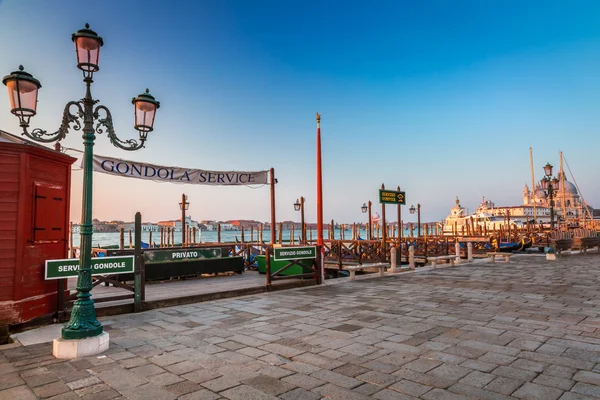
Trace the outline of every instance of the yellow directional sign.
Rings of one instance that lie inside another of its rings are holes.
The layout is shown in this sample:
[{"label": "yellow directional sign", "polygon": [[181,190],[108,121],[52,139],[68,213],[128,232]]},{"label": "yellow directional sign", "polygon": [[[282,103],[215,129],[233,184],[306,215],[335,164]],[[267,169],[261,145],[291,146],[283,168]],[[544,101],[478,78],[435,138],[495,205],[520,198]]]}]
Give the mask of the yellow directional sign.
[{"label": "yellow directional sign", "polygon": [[383,190],[379,190],[379,202],[382,204],[397,204],[406,205],[405,192],[401,191]]}]

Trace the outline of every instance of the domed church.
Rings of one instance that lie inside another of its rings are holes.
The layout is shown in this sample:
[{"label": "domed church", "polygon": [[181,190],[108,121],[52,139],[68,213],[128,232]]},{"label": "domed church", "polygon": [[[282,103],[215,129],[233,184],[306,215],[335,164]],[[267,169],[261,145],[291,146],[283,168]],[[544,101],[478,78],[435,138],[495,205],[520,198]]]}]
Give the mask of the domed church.
[{"label": "domed church", "polygon": [[556,179],[550,181],[546,176],[536,184],[534,190],[530,191],[529,187],[526,184],[523,193],[523,201],[525,206],[534,206],[544,208],[550,208],[549,186],[551,181],[554,203],[554,209],[556,214],[564,218],[565,213],[567,219],[574,218],[579,218],[587,207],[588,211],[587,216],[593,215],[593,208],[584,204],[575,185],[567,180],[563,172],[559,172]]}]

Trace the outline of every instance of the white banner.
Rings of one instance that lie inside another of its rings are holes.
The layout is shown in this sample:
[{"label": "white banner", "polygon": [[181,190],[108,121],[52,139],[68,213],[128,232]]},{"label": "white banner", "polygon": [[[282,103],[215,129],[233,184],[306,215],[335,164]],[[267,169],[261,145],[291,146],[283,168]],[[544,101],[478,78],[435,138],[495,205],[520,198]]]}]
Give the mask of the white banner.
[{"label": "white banner", "polygon": [[232,171],[210,171],[177,167],[160,166],[138,162],[106,157],[98,155],[93,155],[93,170],[99,172],[117,176],[164,182],[209,185],[245,185],[268,184],[268,171],[254,171],[250,172]]}]

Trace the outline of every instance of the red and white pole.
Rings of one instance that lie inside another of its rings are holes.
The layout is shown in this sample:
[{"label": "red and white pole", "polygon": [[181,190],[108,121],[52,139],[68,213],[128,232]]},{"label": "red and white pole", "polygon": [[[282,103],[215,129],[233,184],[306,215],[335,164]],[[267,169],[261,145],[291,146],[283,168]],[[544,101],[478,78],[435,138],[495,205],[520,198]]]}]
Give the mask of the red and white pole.
[{"label": "red and white pole", "polygon": [[321,116],[317,111],[316,116],[317,130],[316,167],[317,175],[316,179],[317,183],[317,202],[316,200],[317,208],[317,242],[318,246],[321,246],[321,261],[320,266],[321,264],[322,284],[325,280],[324,273],[324,257],[323,224],[323,206],[322,183],[322,173],[321,150],[320,122]]}]

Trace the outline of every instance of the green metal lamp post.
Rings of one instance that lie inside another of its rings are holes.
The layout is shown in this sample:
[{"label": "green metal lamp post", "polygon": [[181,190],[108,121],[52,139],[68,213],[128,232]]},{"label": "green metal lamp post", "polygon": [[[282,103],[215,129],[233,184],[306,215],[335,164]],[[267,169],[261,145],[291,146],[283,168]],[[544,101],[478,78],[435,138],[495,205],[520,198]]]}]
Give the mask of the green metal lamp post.
[{"label": "green metal lamp post", "polygon": [[302,244],[306,244],[306,236],[304,208],[305,198],[301,196],[299,200],[298,198],[294,204],[294,207],[295,211],[300,211],[301,213],[301,236]]},{"label": "green metal lamp post", "polygon": [[[62,338],[68,340],[93,337],[102,334],[103,327],[96,317],[93,301],[90,292],[92,288],[91,267],[92,237],[92,184],[93,150],[95,134],[106,133],[112,144],[124,150],[133,151],[143,147],[148,135],[153,129],[155,113],[161,104],[147,91],[132,100],[135,111],[134,128],[139,131],[139,143],[136,139],[121,140],[116,136],[110,111],[103,105],[94,106],[99,102],[91,97],[91,87],[94,72],[99,70],[98,64],[100,49],[103,45],[103,41],[86,23],[85,27],[72,35],[72,40],[75,44],[79,69],[83,71],[83,80],[86,85],[85,97],[81,100],[68,102],[64,109],[61,125],[56,132],[50,133],[38,128],[28,131],[30,118],[35,116],[38,90],[41,86],[40,82],[20,66],[18,70],[4,77],[2,81],[8,89],[12,113],[19,118],[20,126],[23,130],[22,134],[35,141],[46,143],[63,140],[70,130],[83,132],[84,155],[83,198],[79,268],[77,284],[77,299],[74,304],[70,320],[62,330]],[[74,107],[75,113],[70,112]]]},{"label": "green metal lamp post", "polygon": [[372,217],[371,208],[372,204],[369,200],[368,203],[364,203],[361,207],[362,214],[363,213],[367,213],[368,211],[368,221],[367,230],[368,228],[367,238],[368,240],[372,240],[372,233],[373,235],[372,228]]},{"label": "green metal lamp post", "polygon": [[417,222],[418,230],[418,237],[422,236],[421,235],[421,223],[420,212],[421,206],[422,205],[418,204],[416,209],[413,204],[409,209],[409,211],[412,215],[413,214],[416,212],[417,212],[418,224]]},{"label": "green metal lamp post", "polygon": [[547,187],[548,193],[550,213],[550,220],[551,230],[554,230],[554,201],[553,196],[554,198],[554,192],[553,183],[558,185],[558,180],[555,178],[551,180],[553,166],[551,164],[547,163],[544,167],[545,174],[547,179],[548,189]]}]

